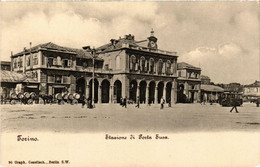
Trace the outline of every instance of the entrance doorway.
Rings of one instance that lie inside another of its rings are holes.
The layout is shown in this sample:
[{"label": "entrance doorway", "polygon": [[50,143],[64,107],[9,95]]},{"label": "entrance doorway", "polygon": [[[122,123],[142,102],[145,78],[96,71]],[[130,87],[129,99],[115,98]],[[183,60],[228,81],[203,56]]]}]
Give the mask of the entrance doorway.
[{"label": "entrance doorway", "polygon": [[120,103],[120,102],[122,95],[122,85],[121,81],[117,80],[116,80],[114,84],[114,96],[116,99],[116,103]]},{"label": "entrance doorway", "polygon": [[129,88],[130,94],[129,92],[130,96],[130,100],[134,100],[132,101],[136,102],[136,98],[137,88],[137,82],[134,80],[133,79],[130,83],[130,90]]},{"label": "entrance doorway", "polygon": [[76,83],[76,93],[80,94],[80,98],[81,96],[82,98],[85,93],[85,79],[83,78],[81,78],[77,80]]},{"label": "entrance doorway", "polygon": [[158,83],[158,98],[157,99],[159,104],[160,102],[160,101],[163,96],[164,83],[162,81]]},{"label": "entrance doorway", "polygon": [[101,88],[102,92],[102,96],[101,99],[102,103],[108,103],[109,101],[109,91],[110,85],[109,81],[105,79],[106,80],[103,80],[101,84],[102,90]]},{"label": "entrance doorway", "polygon": [[170,103],[171,101],[171,93],[172,85],[169,81],[166,85],[166,103]]},{"label": "entrance doorway", "polygon": [[149,103],[155,103],[155,96],[154,98],[155,94],[155,82],[153,81],[152,80],[149,84]]},{"label": "entrance doorway", "polygon": [[140,84],[140,95],[139,99],[140,97],[140,101],[141,105],[143,103],[145,103],[146,97],[146,87],[147,85],[145,81],[141,81]]}]

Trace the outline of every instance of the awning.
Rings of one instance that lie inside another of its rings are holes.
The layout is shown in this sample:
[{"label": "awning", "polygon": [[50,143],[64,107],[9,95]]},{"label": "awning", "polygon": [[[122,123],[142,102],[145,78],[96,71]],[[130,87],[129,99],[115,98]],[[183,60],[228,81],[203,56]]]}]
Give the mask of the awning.
[{"label": "awning", "polygon": [[10,71],[0,70],[1,72],[1,78],[0,76],[1,82],[12,82],[16,83],[21,82],[26,79],[26,76],[23,74],[18,73],[16,72]]},{"label": "awning", "polygon": [[211,92],[224,92],[224,89],[218,86],[212,85],[206,85],[202,84],[201,86],[201,90]]}]

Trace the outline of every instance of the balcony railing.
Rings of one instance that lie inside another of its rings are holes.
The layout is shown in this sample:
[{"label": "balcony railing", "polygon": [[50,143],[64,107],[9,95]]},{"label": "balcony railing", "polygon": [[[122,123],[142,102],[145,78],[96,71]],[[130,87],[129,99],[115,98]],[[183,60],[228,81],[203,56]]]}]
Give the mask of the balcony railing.
[{"label": "balcony railing", "polygon": [[128,44],[123,44],[122,46],[126,48],[129,48],[139,50],[152,52],[157,53],[171,55],[177,55],[177,52],[173,52],[167,51],[156,49],[152,49],[145,47],[135,46],[131,46]]}]

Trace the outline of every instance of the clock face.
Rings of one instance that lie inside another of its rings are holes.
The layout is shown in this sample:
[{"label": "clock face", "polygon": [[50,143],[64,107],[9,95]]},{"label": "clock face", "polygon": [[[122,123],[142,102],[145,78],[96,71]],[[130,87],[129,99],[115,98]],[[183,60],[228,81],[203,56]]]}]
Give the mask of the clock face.
[{"label": "clock face", "polygon": [[151,40],[150,45],[152,48],[156,47],[156,44],[153,40],[152,42]]}]

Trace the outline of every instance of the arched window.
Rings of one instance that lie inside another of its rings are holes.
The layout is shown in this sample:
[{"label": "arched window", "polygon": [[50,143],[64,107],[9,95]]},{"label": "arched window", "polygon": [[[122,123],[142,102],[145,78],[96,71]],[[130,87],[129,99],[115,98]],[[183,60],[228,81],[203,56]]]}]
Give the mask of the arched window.
[{"label": "arched window", "polygon": [[59,55],[57,58],[57,65],[60,65],[58,66],[62,65],[61,57]]},{"label": "arched window", "polygon": [[166,64],[166,74],[170,75],[171,73],[171,61],[169,59]]},{"label": "arched window", "polygon": [[141,71],[144,72],[145,70],[145,59],[142,55],[141,60]]},{"label": "arched window", "polygon": [[116,59],[116,69],[120,69],[120,56],[117,56]]},{"label": "arched window", "polygon": [[158,74],[162,74],[163,62],[161,59],[159,59],[158,64]]},{"label": "arched window", "polygon": [[137,64],[136,58],[133,54],[130,58],[130,70],[134,70],[133,71],[136,69],[136,62]]},{"label": "arched window", "polygon": [[150,65],[149,69],[151,73],[154,73],[155,72],[154,67],[155,69],[154,59],[152,58],[150,58],[149,65]]}]

